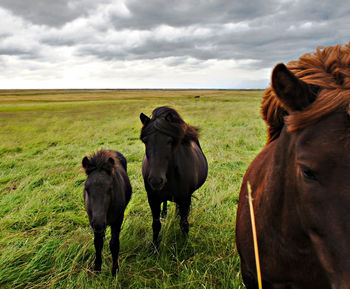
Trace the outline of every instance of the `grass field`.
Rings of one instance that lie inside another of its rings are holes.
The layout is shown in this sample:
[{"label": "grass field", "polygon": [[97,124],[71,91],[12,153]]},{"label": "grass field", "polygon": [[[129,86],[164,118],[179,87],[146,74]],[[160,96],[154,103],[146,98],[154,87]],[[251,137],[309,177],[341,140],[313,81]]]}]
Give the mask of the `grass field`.
[{"label": "grass field", "polygon": [[[241,281],[238,256],[235,246],[235,217],[241,180],[248,165],[263,146],[266,139],[265,126],[259,114],[262,91],[192,90],[87,90],[19,91],[0,91],[0,288],[222,288],[244,288]],[[141,175],[141,164],[144,148],[139,138],[141,123],[139,119],[140,112],[150,115],[153,109],[161,104],[175,108],[188,123],[200,127],[200,142],[209,162],[209,174],[206,183],[195,193],[190,214],[190,234],[187,240],[182,239],[174,204],[170,203],[168,217],[163,223],[161,234],[162,241],[159,254],[154,254],[150,247],[152,237],[151,224],[152,220]],[[83,184],[85,176],[81,168],[81,158],[103,148],[120,150],[128,159],[128,172],[133,188],[133,195],[126,212],[121,234],[120,271],[116,279],[112,278],[110,271],[112,261],[108,246],[110,232],[108,228],[103,255],[102,274],[96,274],[91,271],[94,259],[93,235],[83,204]]]}]

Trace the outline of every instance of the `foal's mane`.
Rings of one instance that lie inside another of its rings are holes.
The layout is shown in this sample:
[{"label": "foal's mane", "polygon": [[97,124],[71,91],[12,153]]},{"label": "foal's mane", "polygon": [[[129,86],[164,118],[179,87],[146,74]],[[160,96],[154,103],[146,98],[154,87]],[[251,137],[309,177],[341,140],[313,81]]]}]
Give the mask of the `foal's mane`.
[{"label": "foal's mane", "polygon": [[152,113],[152,117],[149,123],[143,126],[141,133],[141,139],[152,133],[158,131],[162,133],[172,137],[179,143],[186,143],[190,141],[195,141],[199,146],[198,135],[198,128],[187,124],[175,110],[171,108],[166,106],[162,106],[155,109]]},{"label": "foal's mane", "polygon": [[299,60],[288,62],[287,67],[292,73],[300,79],[309,84],[320,88],[318,95],[315,101],[304,110],[290,115],[280,102],[271,86],[265,90],[261,107],[262,116],[268,126],[268,139],[267,143],[269,143],[278,137],[285,123],[288,127],[288,131],[296,131],[304,128],[316,122],[325,116],[337,110],[343,109],[350,115],[350,41],[348,44],[325,47],[318,47],[315,52],[306,54],[300,57]]},{"label": "foal's mane", "polygon": [[[119,162],[114,152],[106,150],[100,150],[94,154],[89,157],[89,164],[88,173],[95,170],[100,170],[98,171],[104,170],[110,173],[114,173],[114,172],[116,168],[119,164]],[[110,161],[111,158],[114,162],[114,164],[113,165]]]}]

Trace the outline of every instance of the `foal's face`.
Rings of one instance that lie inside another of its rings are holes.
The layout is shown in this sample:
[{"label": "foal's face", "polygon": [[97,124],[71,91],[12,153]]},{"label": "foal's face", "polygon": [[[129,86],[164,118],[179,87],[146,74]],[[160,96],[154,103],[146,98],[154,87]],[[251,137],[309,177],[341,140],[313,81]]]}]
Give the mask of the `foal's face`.
[{"label": "foal's face", "polygon": [[89,216],[89,220],[94,232],[99,233],[104,232],[106,228],[107,224],[107,214],[111,203],[112,191],[112,178],[107,172],[103,170],[99,171],[95,170],[89,174],[85,184],[84,193],[85,206]]},{"label": "foal's face", "polygon": [[167,181],[166,175],[170,158],[171,158],[173,150],[174,139],[167,135],[157,132],[149,135],[143,138],[142,140],[145,145],[145,153],[148,161],[149,167],[149,173],[147,181],[154,190],[162,190]]}]

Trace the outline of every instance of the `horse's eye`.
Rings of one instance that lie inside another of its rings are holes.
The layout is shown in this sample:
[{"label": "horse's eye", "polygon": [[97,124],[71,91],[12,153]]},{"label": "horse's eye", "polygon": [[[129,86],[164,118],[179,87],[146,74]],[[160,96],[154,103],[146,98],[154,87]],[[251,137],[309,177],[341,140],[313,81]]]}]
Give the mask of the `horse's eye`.
[{"label": "horse's eye", "polygon": [[147,138],[146,137],[141,139],[144,144],[147,144]]},{"label": "horse's eye", "polygon": [[309,168],[305,166],[300,166],[301,172],[304,178],[308,179],[309,180],[313,180],[313,181],[317,180],[317,178],[314,172]]}]

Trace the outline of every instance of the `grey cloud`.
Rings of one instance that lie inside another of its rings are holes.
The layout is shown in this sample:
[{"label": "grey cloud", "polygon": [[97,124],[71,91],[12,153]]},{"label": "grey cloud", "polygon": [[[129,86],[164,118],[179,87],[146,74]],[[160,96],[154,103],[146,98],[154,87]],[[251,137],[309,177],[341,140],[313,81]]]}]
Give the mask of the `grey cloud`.
[{"label": "grey cloud", "polygon": [[[0,55],[17,55],[22,58],[40,58],[42,53],[51,56],[47,52],[54,48],[55,53],[62,49],[73,58],[77,57],[82,62],[86,59],[106,62],[136,60],[163,59],[166,66],[205,67],[206,60],[254,60],[245,62],[247,68],[254,70],[273,67],[277,62],[287,62],[307,52],[313,52],[318,45],[325,46],[349,42],[350,8],[346,0],[334,0],[330,3],[307,0],[303,1],[285,0],[264,0],[252,1],[230,0],[205,1],[181,0],[174,2],[162,0],[151,0],[147,1],[135,0],[126,1],[124,5],[110,0],[97,1],[93,0],[59,0],[55,1],[39,0],[0,0],[0,7],[4,7],[13,14],[23,18],[30,22],[43,25],[32,30],[33,35],[23,40],[18,35],[19,45],[8,46],[0,42]],[[0,39],[6,39],[9,35],[0,31]],[[30,30],[31,24],[26,22],[21,27]],[[16,31],[11,37],[16,38]],[[77,19],[83,20],[72,23]]]},{"label": "grey cloud", "polygon": [[316,2],[312,0],[307,0],[305,1],[288,1],[281,5],[281,10],[279,11],[283,13],[283,20],[291,23],[297,21],[295,22],[306,21],[326,21],[330,19],[335,19],[349,16],[350,8],[346,0],[320,1]]},{"label": "grey cloud", "polygon": [[45,35],[40,39],[41,43],[46,44],[52,46],[72,46],[78,43],[78,41],[77,40],[70,37],[65,36],[53,35]]},{"label": "grey cloud", "polygon": [[211,50],[201,48],[201,45],[207,45],[208,39],[194,41],[188,38],[173,40],[166,40],[152,37],[148,37],[137,46],[127,47],[121,49],[118,45],[110,45],[106,46],[104,43],[83,45],[79,48],[77,54],[82,55],[91,54],[106,60],[121,60],[151,59],[173,57],[192,57],[197,59],[204,60],[215,58],[218,58],[217,53]]},{"label": "grey cloud", "polygon": [[165,59],[165,64],[170,67],[175,66],[186,64],[188,67],[192,67],[197,69],[200,68],[204,68],[208,66],[209,65],[205,62],[197,59],[185,57],[184,56],[181,56],[177,57],[170,57]]},{"label": "grey cloud", "polygon": [[219,23],[239,22],[247,19],[259,17],[276,9],[277,0],[268,0],[244,1],[238,0],[224,1],[226,0],[210,1],[180,0],[175,2],[159,0],[139,1],[141,0],[132,0],[125,3],[130,13],[129,17],[122,17],[118,14],[111,12],[109,16],[112,23],[118,29],[128,28],[141,29],[150,29],[162,24],[176,27],[180,27],[192,25],[205,25]]},{"label": "grey cloud", "polygon": [[[300,55],[314,50],[316,46],[332,41],[332,30],[325,25],[315,23],[312,29],[299,29],[288,31],[291,24],[280,25],[279,27],[269,26],[265,24],[261,26],[254,26],[251,22],[251,27],[242,31],[233,31],[225,30],[225,27],[218,25],[213,26],[207,35],[197,36],[199,35],[188,36],[172,39],[164,39],[157,36],[155,31],[153,35],[146,38],[135,46],[122,48],[117,45],[110,44],[108,46],[104,43],[84,44],[79,47],[77,53],[81,55],[93,55],[105,60],[116,60],[153,59],[158,58],[177,57],[176,63],[181,64],[179,59],[183,59],[192,58],[205,61],[211,59],[234,59],[238,60],[249,59],[257,60],[253,65],[257,68],[271,67],[277,62],[281,61],[286,62],[290,60],[298,58]],[[220,33],[217,33],[217,29],[221,29]]]},{"label": "grey cloud", "polygon": [[[339,30],[338,26],[347,27],[350,17],[350,9],[345,1],[337,0],[331,3],[318,3],[316,6],[314,1],[252,1],[248,2],[238,1],[177,1],[175,5],[162,0],[140,1],[133,0],[126,3],[129,12],[128,18],[110,14],[110,19],[117,30],[130,29],[147,30],[153,32],[155,37],[149,37],[132,47],[126,47],[122,50],[110,46],[106,49],[102,43],[92,46],[83,44],[78,50],[79,55],[91,54],[104,59],[148,59],[173,57],[193,58],[201,60],[216,59],[254,59],[257,68],[269,67],[280,61],[286,62],[314,49],[319,45],[330,45],[347,42],[348,32]],[[172,39],[172,37],[164,39],[157,37],[156,30],[161,25],[167,25],[171,27],[200,27],[208,29],[210,33],[200,36],[196,35]],[[247,23],[247,29],[235,29],[231,30],[224,26],[229,23]]]},{"label": "grey cloud", "polygon": [[11,34],[7,32],[0,32],[0,40],[3,40],[11,36]]},{"label": "grey cloud", "polygon": [[23,59],[37,58],[40,57],[40,52],[35,47],[31,47],[23,45],[22,44],[16,45],[13,43],[9,44],[5,42],[6,43],[0,43],[0,56],[17,56]]},{"label": "grey cloud", "polygon": [[15,15],[20,17],[34,24],[58,27],[77,18],[87,16],[97,6],[106,2],[107,0],[98,1],[90,0],[56,0],[52,1],[44,0],[0,0],[0,6],[10,11]]},{"label": "grey cloud", "polygon": [[87,55],[91,56],[91,55],[103,60],[107,61],[112,60],[126,60],[128,56],[128,53],[117,48],[110,48],[103,45],[100,45],[93,44],[89,45],[85,45],[81,47],[76,51],[75,55],[78,56],[87,56]]},{"label": "grey cloud", "polygon": [[26,55],[30,52],[22,49],[14,48],[0,47],[0,55]]}]

